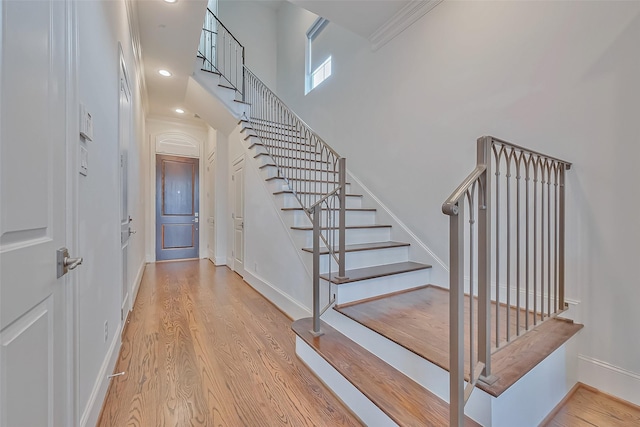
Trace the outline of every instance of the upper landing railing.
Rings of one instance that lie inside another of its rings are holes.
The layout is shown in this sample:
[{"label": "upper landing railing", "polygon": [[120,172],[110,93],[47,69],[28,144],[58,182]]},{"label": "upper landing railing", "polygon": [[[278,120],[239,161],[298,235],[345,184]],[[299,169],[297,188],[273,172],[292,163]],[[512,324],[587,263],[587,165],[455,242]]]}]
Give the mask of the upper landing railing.
[{"label": "upper landing railing", "polygon": [[[248,121],[252,129],[253,135],[257,137],[277,168],[279,177],[283,179],[313,224],[313,334],[320,335],[320,316],[333,302],[330,283],[327,287],[327,304],[321,309],[320,298],[321,273],[330,275],[339,280],[345,276],[346,159],[342,157],[325,142],[254,74],[244,65],[244,47],[208,8],[203,29],[198,53],[203,62],[203,69],[218,73],[226,84],[239,94],[239,100],[248,104]],[[328,271],[320,271],[321,246],[327,248],[321,252],[331,257],[327,264]]]},{"label": "upper landing railing", "polygon": [[[478,379],[491,384],[494,380],[491,373],[491,355],[506,344],[529,331],[542,322],[565,310],[565,173],[572,165],[568,162],[530,150],[486,135],[477,141],[477,166],[471,173],[443,204],[442,211],[450,217],[450,404],[451,426],[462,426],[464,418],[464,406]],[[469,348],[465,351],[465,330],[468,331]],[[464,388],[465,374],[469,375],[469,384]]]},{"label": "upper landing railing", "polygon": [[245,51],[244,47],[236,38],[216,16],[210,9],[207,9],[197,55],[203,60],[202,70],[218,73],[225,80],[229,87],[236,90],[242,95],[244,92],[244,60]]}]

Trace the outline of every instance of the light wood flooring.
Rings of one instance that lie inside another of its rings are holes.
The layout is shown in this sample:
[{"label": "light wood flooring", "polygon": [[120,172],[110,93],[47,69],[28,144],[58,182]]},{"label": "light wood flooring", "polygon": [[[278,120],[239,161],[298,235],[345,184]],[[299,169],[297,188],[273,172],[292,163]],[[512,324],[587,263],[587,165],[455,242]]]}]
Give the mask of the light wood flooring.
[{"label": "light wood flooring", "polygon": [[296,358],[294,335],[290,328],[291,320],[226,267],[216,267],[207,260],[151,264],[147,266],[135,305],[123,337],[122,347],[115,372],[125,371],[125,375],[112,378],[98,426],[357,426],[362,425],[321,382]]},{"label": "light wood flooring", "polygon": [[623,427],[640,426],[640,407],[631,404],[601,392],[584,384],[578,383],[566,397],[541,425],[545,427]]}]

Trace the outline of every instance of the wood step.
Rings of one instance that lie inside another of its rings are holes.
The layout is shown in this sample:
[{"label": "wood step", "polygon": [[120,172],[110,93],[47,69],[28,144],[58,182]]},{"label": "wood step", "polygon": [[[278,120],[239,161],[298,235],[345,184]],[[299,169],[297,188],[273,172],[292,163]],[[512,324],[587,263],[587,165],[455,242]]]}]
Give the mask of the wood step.
[{"label": "wood step", "polygon": [[[293,322],[292,330],[347,380],[396,423],[400,426],[445,426],[449,424],[449,405],[408,377],[325,323],[321,323],[322,336],[314,338],[310,332],[312,328],[312,318],[304,318]],[[464,426],[479,426],[474,421],[466,417]]]},{"label": "wood step", "polygon": [[[305,179],[293,178],[289,178],[288,181],[294,181],[311,182],[315,182],[319,184],[339,184],[339,182],[335,181],[327,181],[319,180]],[[287,180],[283,177],[279,177],[278,176],[274,177],[266,178],[265,181],[282,180]],[[348,185],[352,184],[350,182],[349,182],[344,183]]]},{"label": "wood step", "polygon": [[[277,147],[274,149],[280,149],[290,151],[294,151],[308,153],[318,153],[315,151],[313,151],[309,149],[293,148],[287,147],[288,148],[281,147]],[[264,144],[263,145],[261,141],[257,141],[253,140],[255,141],[251,143],[248,148],[250,149],[256,147],[256,146],[265,147]],[[273,149],[273,147],[268,146],[264,149]],[[250,134],[249,138],[254,137],[256,136],[251,135]],[[304,145],[302,144],[295,144],[298,145]]]},{"label": "wood step", "polygon": [[320,277],[325,280],[329,280],[335,284],[342,284],[365,280],[398,274],[420,270],[431,268],[431,265],[424,264],[410,261],[405,262],[381,265],[359,269],[349,270],[345,272],[346,279],[341,280],[335,277],[339,274],[336,272],[332,273],[330,277],[325,274],[321,275]]},{"label": "wood step", "polygon": [[[328,170],[313,168],[303,168],[288,166],[280,166],[279,168],[281,169],[292,170],[299,170],[317,172],[322,172],[329,173],[338,174],[338,171]],[[278,168],[279,167],[277,165],[273,164],[266,164],[261,166],[258,168],[262,169],[270,167],[274,167]]]},{"label": "wood step", "polygon": [[[377,210],[374,208],[346,208],[346,211],[351,211],[370,212],[374,212]],[[305,209],[301,207],[284,207],[286,208],[281,208],[281,210],[286,211],[304,211]],[[322,211],[327,211],[328,209],[323,207]]]},{"label": "wood step", "polygon": [[[339,312],[423,358],[448,371],[449,367],[449,290],[432,285],[422,288],[383,296],[367,301],[348,303],[334,309]],[[583,326],[561,318],[548,319],[528,333],[524,334],[495,352],[492,359],[492,374],[498,379],[490,385],[478,380],[477,387],[496,398],[579,331]],[[469,315],[469,297],[465,302],[465,320]],[[495,332],[495,313],[496,305],[492,304],[494,323],[491,330]],[[465,344],[465,355],[469,352],[468,332]],[[468,359],[465,363],[465,373],[469,370]],[[506,307],[501,306],[503,319]]]},{"label": "wood step", "polygon": [[[348,225],[345,227],[347,230],[352,229],[362,229],[385,228],[391,228],[391,225],[370,224],[368,225]],[[314,230],[312,226],[292,226],[291,229],[295,230],[310,231]],[[327,230],[329,229],[334,230],[338,230],[338,227],[321,227],[321,230]]]},{"label": "wood step", "polygon": [[[369,243],[346,245],[344,250],[347,252],[353,252],[374,250],[383,249],[402,247],[410,246],[409,243],[390,241],[385,242],[381,242]],[[320,248],[320,255],[325,255],[329,254],[329,250],[325,247]],[[313,253],[313,248],[303,248],[302,250],[306,252]],[[337,252],[338,248],[334,248],[334,252]]]},{"label": "wood step", "polygon": [[[330,161],[311,158],[287,156],[278,155],[265,153],[259,153],[255,155],[254,154],[254,158],[267,157],[282,159],[287,159],[299,161],[304,162],[306,161],[316,163],[329,164]],[[320,154],[312,152],[308,153],[317,156]],[[305,169],[307,168],[302,168]]]},{"label": "wood step", "polygon": [[[297,194],[304,195],[318,195],[322,196],[326,194],[327,193],[319,192],[297,192]],[[275,195],[289,194],[293,194],[293,190],[283,190],[273,193]],[[346,194],[346,197],[359,197],[359,198],[363,197],[363,195],[357,194]]]}]

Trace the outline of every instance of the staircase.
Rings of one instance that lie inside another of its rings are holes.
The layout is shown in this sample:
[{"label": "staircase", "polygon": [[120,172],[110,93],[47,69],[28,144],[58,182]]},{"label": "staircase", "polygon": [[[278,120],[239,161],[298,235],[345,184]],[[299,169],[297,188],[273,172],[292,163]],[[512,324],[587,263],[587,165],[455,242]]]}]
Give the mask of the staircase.
[{"label": "staircase", "polygon": [[[516,290],[518,304],[500,294],[498,285],[495,297],[483,299],[491,290],[490,280],[474,289],[474,279],[465,279],[465,260],[452,260],[451,293],[445,283],[432,284],[429,264],[423,259],[412,259],[409,242],[394,240],[394,224],[377,222],[377,209],[346,171],[346,162],[242,64],[231,65],[232,75],[227,78],[212,56],[200,50],[203,69],[217,79],[209,89],[238,117],[245,146],[279,206],[281,219],[290,226],[290,234],[313,278],[313,317],[293,322],[298,356],[369,426],[437,426],[454,425],[517,426],[537,425],[574,385],[566,359],[572,357],[571,338],[583,327],[558,316],[564,309],[563,295],[554,292],[551,310],[551,292],[540,297],[534,290],[532,301],[540,302],[543,309],[520,305],[520,286]],[[466,195],[474,207],[468,187],[451,201],[452,220],[464,206]],[[476,180],[490,176],[486,167],[464,182],[475,187],[489,188],[486,182],[476,186]],[[483,313],[488,332],[483,336],[475,313]],[[500,312],[506,319],[506,328],[500,324]],[[476,274],[472,263],[468,276]],[[216,51],[209,39],[209,52]],[[452,412],[447,401],[454,401]],[[477,345],[485,338],[485,347]],[[478,232],[471,227],[470,236]],[[548,312],[543,308],[548,299]]]}]

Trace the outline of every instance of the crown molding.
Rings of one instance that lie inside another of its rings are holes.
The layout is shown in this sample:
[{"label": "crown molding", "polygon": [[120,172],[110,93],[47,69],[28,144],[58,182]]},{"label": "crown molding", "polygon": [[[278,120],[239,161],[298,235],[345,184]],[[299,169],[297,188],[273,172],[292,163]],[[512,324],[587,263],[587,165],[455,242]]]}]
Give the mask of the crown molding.
[{"label": "crown molding", "polygon": [[372,46],[372,50],[377,50],[401,33],[415,22],[442,2],[444,0],[412,0],[379,28],[369,36],[369,40]]}]

